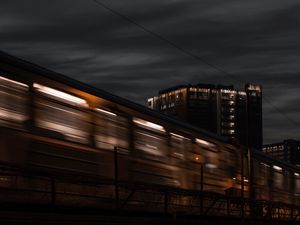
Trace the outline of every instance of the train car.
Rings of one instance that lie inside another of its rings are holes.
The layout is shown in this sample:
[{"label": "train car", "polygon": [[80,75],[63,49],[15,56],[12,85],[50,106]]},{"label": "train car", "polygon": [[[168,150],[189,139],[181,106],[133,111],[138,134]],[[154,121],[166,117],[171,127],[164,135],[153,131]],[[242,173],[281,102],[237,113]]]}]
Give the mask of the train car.
[{"label": "train car", "polygon": [[[118,167],[118,179],[123,182],[148,184],[190,190],[198,190],[237,197],[241,196],[241,188],[245,193],[245,197],[249,197],[251,187],[257,199],[266,200],[274,200],[289,203],[295,203],[295,196],[299,197],[299,169],[276,161],[256,151],[252,151],[254,161],[250,162],[247,152],[223,138],[188,124],[181,122],[119,97],[71,79],[56,73],[8,55],[1,52],[0,57],[0,138],[1,149],[0,160],[2,164],[38,171],[55,176],[69,175],[82,177],[86,176],[101,180],[109,181],[115,179],[116,171],[116,151]],[[0,179],[1,186],[9,185]]]}]

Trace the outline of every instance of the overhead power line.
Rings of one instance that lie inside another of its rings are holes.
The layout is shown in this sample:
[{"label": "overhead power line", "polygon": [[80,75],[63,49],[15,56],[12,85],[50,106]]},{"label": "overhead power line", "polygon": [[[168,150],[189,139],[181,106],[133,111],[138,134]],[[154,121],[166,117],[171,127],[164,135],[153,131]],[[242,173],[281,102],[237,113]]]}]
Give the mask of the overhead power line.
[{"label": "overhead power line", "polygon": [[237,77],[232,74],[229,73],[218,67],[207,61],[203,58],[182,47],[174,42],[169,40],[163,36],[136,22],[136,21],[129,17],[113,9],[102,2],[95,0],[93,0],[95,3],[106,9],[112,13],[134,25],[138,27],[142,30],[154,37],[159,39],[164,42],[175,48],[186,55],[191,57],[196,60],[201,62],[218,71],[229,76],[236,81],[241,82],[243,82],[237,78]]},{"label": "overhead power line", "polygon": [[300,127],[300,123],[294,120],[281,111],[278,107],[271,102],[268,98],[264,97],[263,97],[264,99],[274,110],[275,111],[283,116],[291,123],[299,127]]},{"label": "overhead power line", "polygon": [[[167,44],[172,47],[173,47],[184,54],[194,59],[195,60],[199,61],[208,66],[215,69],[215,70],[220,72],[231,79],[240,83],[245,83],[244,81],[240,79],[235,75],[226,71],[218,66],[217,66],[203,58],[195,54],[189,50],[181,46],[161,35],[151,30],[145,26],[137,22],[133,19],[127,15],[123,14],[104,3],[98,0],[93,0],[95,3],[113,14],[134,25],[139,28],[145,32]],[[276,106],[272,104],[270,100],[264,96],[264,98],[269,105],[277,112],[287,119],[288,121],[294,125],[299,126],[300,126],[300,124],[296,121],[291,118],[283,112]]]}]

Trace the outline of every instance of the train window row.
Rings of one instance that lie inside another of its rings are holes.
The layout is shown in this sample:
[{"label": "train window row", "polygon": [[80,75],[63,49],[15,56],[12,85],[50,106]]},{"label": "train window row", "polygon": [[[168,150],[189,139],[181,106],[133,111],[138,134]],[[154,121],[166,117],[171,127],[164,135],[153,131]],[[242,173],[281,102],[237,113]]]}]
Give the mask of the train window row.
[{"label": "train window row", "polygon": [[1,123],[4,124],[9,125],[15,128],[20,128],[22,123],[28,119],[26,106],[28,103],[27,93],[28,89],[27,85],[7,78],[0,76],[0,118]]},{"label": "train window row", "polygon": [[[33,87],[35,91],[34,100],[34,105],[35,125],[41,129],[50,130],[59,138],[84,144],[90,144],[92,135],[97,148],[111,150],[116,146],[126,149],[129,149],[130,131],[129,120],[122,116],[106,110],[98,108],[89,110],[87,101],[74,95],[39,84],[34,83]],[[224,150],[210,142],[197,138],[194,141],[177,133],[167,132],[163,126],[143,119],[134,117],[132,121],[134,125],[133,134],[134,138],[133,142],[135,153],[151,159],[163,161],[169,159],[170,163],[179,164],[185,167],[185,161],[204,164],[207,172],[212,173],[224,173],[226,166],[231,165],[230,174],[230,176],[234,176],[234,172],[238,171],[238,158],[235,153]],[[1,124],[20,128],[21,127],[25,128],[24,124],[29,118],[29,86],[23,83],[9,79],[4,77],[0,77],[0,120]],[[276,171],[276,166],[272,168]]]},{"label": "train window row", "polygon": [[121,117],[116,114],[109,111],[97,108],[96,113],[94,119],[95,127],[96,125],[95,132],[95,137],[96,147],[103,149],[112,150],[116,146],[120,147],[124,149],[129,149],[129,142],[128,144],[129,137],[129,124],[126,118]]},{"label": "train window row", "polygon": [[[42,129],[51,131],[52,136],[88,145],[91,141],[91,126],[94,126],[94,136],[95,146],[102,149],[111,149],[115,146],[129,149],[129,124],[128,119],[106,110],[98,108],[92,111],[88,109],[88,104],[86,100],[73,95],[35,82],[32,87],[35,91],[34,98],[34,120],[35,126]],[[204,162],[203,152],[194,150],[195,146],[192,147],[192,140],[176,133],[170,133],[170,140],[168,140],[167,133],[163,126],[140,118],[133,118],[134,128],[134,146],[135,150],[149,157],[155,157],[159,160],[169,157],[175,162],[183,161],[188,159],[200,163]],[[1,123],[10,122],[20,122],[9,124],[17,124],[25,129],[24,122],[29,119],[29,86],[16,81],[1,77],[1,119]],[[205,160],[208,168],[213,170],[218,167],[217,155],[212,152],[208,151]],[[196,139],[199,149],[208,147],[217,151],[213,144],[201,139]]]}]

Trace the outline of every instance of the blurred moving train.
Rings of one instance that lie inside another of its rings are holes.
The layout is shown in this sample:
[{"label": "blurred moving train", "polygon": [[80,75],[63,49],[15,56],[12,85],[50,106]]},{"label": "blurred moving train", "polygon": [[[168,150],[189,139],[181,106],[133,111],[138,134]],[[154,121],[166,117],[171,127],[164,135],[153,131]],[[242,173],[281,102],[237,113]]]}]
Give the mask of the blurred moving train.
[{"label": "blurred moving train", "polygon": [[[0,53],[0,160],[2,164],[14,165],[38,169],[42,171],[91,175],[105,179],[114,179],[114,148],[119,147],[119,179],[124,181],[148,183],[193,190],[200,190],[230,195],[239,195],[243,186],[247,198],[250,186],[254,191],[256,199],[278,201],[299,205],[300,187],[300,169],[291,165],[276,160],[256,150],[252,150],[252,170],[243,148],[228,142],[220,137],[185,123],[167,117],[142,106],[84,84],[48,70],[3,53]],[[0,187],[4,181],[0,178]]]}]

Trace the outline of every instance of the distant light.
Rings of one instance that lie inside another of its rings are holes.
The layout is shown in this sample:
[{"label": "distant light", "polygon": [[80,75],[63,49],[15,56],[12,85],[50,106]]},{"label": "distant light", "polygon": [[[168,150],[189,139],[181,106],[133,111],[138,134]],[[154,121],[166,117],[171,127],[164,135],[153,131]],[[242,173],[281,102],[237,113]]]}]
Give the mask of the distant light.
[{"label": "distant light", "polygon": [[200,139],[196,138],[196,142],[200,144],[205,145],[211,147],[215,146],[215,145],[207,141]]},{"label": "distant light", "polygon": [[247,89],[250,90],[257,91],[261,91],[261,89],[260,85],[256,85],[250,84]]},{"label": "distant light", "polygon": [[294,173],[295,176],[299,176],[299,173]]},{"label": "distant light", "polygon": [[23,83],[12,80],[4,77],[0,76],[0,80],[3,80],[10,83],[24,87],[28,88],[28,85],[27,85]]},{"label": "distant light", "polygon": [[96,111],[100,111],[99,112],[107,114],[112,116],[116,116],[118,115],[109,111],[98,108],[96,108]]},{"label": "distant light", "polygon": [[229,93],[234,94],[237,92],[234,90],[221,89],[221,93]]},{"label": "distant light", "polygon": [[72,102],[79,105],[87,106],[87,104],[86,100],[82,99],[64,92],[45,86],[36,83],[35,82],[33,86],[37,89],[37,90],[41,92],[52,96],[58,98],[71,102]]},{"label": "distant light", "polygon": [[204,165],[206,166],[204,167],[211,169],[216,169],[217,167],[217,165],[208,163]]},{"label": "distant light", "polygon": [[236,178],[234,177],[231,179],[236,180]]},{"label": "distant light", "polygon": [[244,182],[249,182],[249,180],[248,179],[244,179]]},{"label": "distant light", "polygon": [[273,164],[273,169],[277,170],[278,171],[282,171],[282,168],[278,166],[274,165]]},{"label": "distant light", "polygon": [[184,139],[190,140],[190,139],[175,133],[170,132],[171,135],[179,138]]},{"label": "distant light", "polygon": [[195,161],[196,159],[198,162],[199,158],[200,157],[195,157]]},{"label": "distant light", "polygon": [[142,119],[136,118],[134,118],[133,121],[134,123],[139,124],[143,126],[144,126],[154,129],[164,132],[165,132],[165,128],[164,130],[163,126],[147,121]]}]

